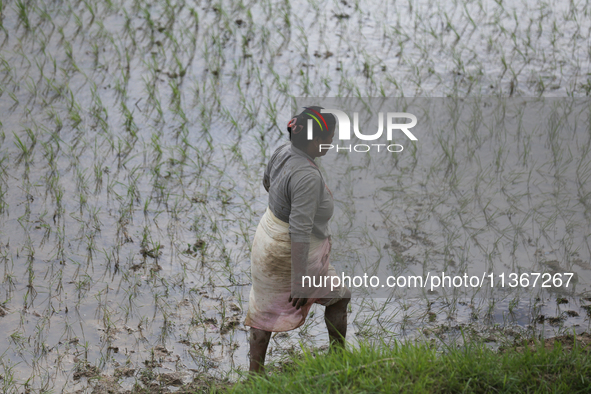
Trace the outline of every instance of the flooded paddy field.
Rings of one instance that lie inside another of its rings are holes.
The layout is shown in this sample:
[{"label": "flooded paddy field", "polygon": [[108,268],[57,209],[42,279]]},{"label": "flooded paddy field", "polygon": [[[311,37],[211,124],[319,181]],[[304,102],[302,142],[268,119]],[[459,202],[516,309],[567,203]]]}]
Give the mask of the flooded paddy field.
[{"label": "flooded paddy field", "polygon": [[[362,165],[346,154],[332,152],[320,161],[337,203],[333,223],[335,267],[345,270],[364,269],[377,259],[396,275],[436,272],[576,272],[572,287],[489,288],[478,291],[397,292],[390,298],[355,297],[351,304],[348,339],[354,345],[358,340],[419,338],[445,344],[470,338],[497,346],[518,337],[588,331],[590,306],[591,138],[586,98],[591,91],[590,54],[591,5],[583,1],[407,1],[403,2],[305,1],[0,1],[0,392],[98,392],[106,379],[119,390],[160,389],[174,391],[195,379],[238,380],[247,367],[248,333],[242,324],[248,305],[250,243],[268,198],[261,183],[263,168],[274,149],[287,140],[285,125],[293,113],[295,97],[578,97],[557,109],[557,119],[566,121],[567,131],[548,123],[536,129],[497,129],[482,134],[426,133],[401,153],[377,156]],[[286,360],[303,346],[323,349],[328,344],[321,308],[315,308],[303,329],[272,336],[268,360]],[[366,177],[369,168],[381,168],[382,184],[360,196],[358,179]],[[359,206],[360,198],[377,202]]]}]

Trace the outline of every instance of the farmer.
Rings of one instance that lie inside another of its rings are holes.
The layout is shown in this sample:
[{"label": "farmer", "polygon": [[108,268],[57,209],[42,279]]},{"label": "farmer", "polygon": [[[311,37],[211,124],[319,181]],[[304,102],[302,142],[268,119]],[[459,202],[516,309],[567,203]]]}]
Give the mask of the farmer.
[{"label": "farmer", "polygon": [[[351,295],[348,287],[342,286],[331,289],[331,285],[321,288],[312,288],[309,281],[302,280],[304,276],[323,278],[337,275],[329,261],[331,241],[328,223],[333,213],[333,198],[314,160],[328,151],[319,149],[321,144],[331,144],[334,135],[336,120],[332,114],[320,114],[321,107],[308,107],[288,123],[290,141],[277,149],[272,156],[264,172],[263,184],[269,195],[268,207],[258,225],[252,246],[251,259],[252,286],[245,325],[250,326],[250,372],[262,373],[267,349],[271,333],[293,330],[303,324],[313,303],[325,305],[325,320],[332,347],[344,344],[347,327],[347,308]],[[313,132],[312,139],[308,140],[308,120],[312,120]]]}]

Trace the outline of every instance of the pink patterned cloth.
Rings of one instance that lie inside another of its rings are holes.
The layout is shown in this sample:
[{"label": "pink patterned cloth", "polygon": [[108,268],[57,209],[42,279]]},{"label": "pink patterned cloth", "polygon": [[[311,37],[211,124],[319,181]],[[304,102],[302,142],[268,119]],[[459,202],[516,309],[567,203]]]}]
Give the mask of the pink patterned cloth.
[{"label": "pink patterned cloth", "polygon": [[[244,325],[267,331],[278,332],[293,330],[303,324],[313,303],[324,297],[330,290],[321,288],[318,293],[313,295],[318,298],[309,298],[308,303],[298,310],[289,302],[291,287],[291,242],[288,230],[289,225],[275,217],[268,207],[260,222],[256,231],[252,247],[251,258],[251,267],[252,287],[250,293],[248,311]],[[308,274],[326,276],[330,269],[334,272],[329,262],[331,243],[329,238],[319,239],[311,235],[308,263]]]}]

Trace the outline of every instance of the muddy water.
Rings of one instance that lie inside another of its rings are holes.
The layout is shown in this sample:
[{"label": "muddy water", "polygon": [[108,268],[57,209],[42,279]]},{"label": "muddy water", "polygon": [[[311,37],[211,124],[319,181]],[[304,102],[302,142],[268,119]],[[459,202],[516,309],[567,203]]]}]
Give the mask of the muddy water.
[{"label": "muddy water", "polygon": [[[235,379],[247,360],[246,333],[242,325],[249,292],[249,244],[266,202],[260,175],[270,153],[285,139],[284,126],[292,111],[292,96],[586,96],[589,92],[589,6],[559,2],[365,2],[186,2],[116,1],[93,4],[81,1],[41,2],[2,2],[0,41],[0,223],[1,383],[4,392],[22,392],[26,381],[31,388],[70,392],[87,387],[93,374],[121,374],[121,367],[136,370],[120,378],[123,387],[150,383],[154,373],[181,371],[185,382],[202,373]],[[587,185],[589,158],[584,154],[588,141],[583,133],[569,143],[559,138],[553,151],[547,136],[525,138],[530,153],[517,174],[513,157],[502,151],[500,170],[480,173],[481,190],[494,187],[487,213],[475,214],[479,195],[471,186],[453,196],[446,163],[437,161],[450,137],[433,144],[434,157],[420,151],[412,175],[400,180],[389,178],[377,197],[397,204],[378,213],[392,222],[367,221],[389,239],[375,244],[397,273],[414,273],[425,260],[433,270],[447,269],[453,260],[457,269],[509,265],[511,270],[539,268],[576,270],[582,283],[589,277]],[[515,292],[465,295],[444,293],[389,299],[358,298],[352,304],[349,340],[428,336],[451,340],[467,323],[498,340],[521,330],[551,333],[567,329],[586,330],[585,291],[581,285],[571,293]],[[342,246],[334,261],[374,261],[348,246],[353,228],[346,223],[365,223],[366,212],[345,212],[357,199],[344,180],[365,174],[351,162],[340,177],[327,173],[342,207],[332,229]],[[269,359],[279,360],[302,342],[309,346],[324,346],[327,341],[319,309],[304,329],[272,339]],[[452,167],[460,181],[473,182],[469,160],[489,163],[505,142],[495,137],[472,158],[466,142]],[[516,232],[512,216],[524,219],[523,233],[532,236],[511,255]],[[413,168],[413,158],[403,153],[398,168]],[[532,190],[507,187],[514,180],[518,186],[531,182]],[[473,219],[459,217],[464,209],[472,210]],[[564,297],[569,303],[557,305],[556,297]],[[488,228],[486,215],[497,221]],[[559,322],[545,318],[566,316]],[[580,316],[563,315],[570,309]]]}]

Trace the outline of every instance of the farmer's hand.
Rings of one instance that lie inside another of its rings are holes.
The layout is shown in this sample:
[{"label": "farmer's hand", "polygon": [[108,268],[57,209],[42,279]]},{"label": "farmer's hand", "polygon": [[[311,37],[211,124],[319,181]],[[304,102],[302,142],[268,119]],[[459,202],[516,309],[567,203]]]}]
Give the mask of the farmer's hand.
[{"label": "farmer's hand", "polygon": [[309,248],[309,243],[293,242],[291,244],[292,275],[291,280],[291,293],[288,301],[298,310],[307,304],[308,300],[307,296],[310,290],[303,287],[303,277],[307,275],[308,254]]},{"label": "farmer's hand", "polygon": [[299,310],[299,309],[307,304],[308,300],[308,298],[295,298],[290,295],[289,300],[289,301],[295,308]]}]

